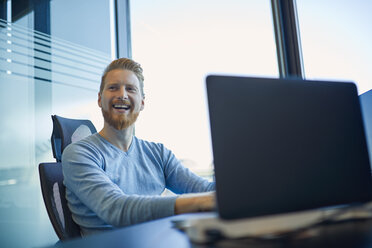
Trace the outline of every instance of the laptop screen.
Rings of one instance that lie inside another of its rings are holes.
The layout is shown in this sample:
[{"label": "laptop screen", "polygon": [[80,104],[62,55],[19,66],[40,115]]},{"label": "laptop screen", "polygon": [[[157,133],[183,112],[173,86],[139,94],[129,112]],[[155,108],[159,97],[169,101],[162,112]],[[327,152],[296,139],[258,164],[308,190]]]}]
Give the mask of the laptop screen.
[{"label": "laptop screen", "polygon": [[311,81],[223,76],[208,76],[206,79],[216,182],[217,204],[220,217],[228,219],[249,217],[290,212],[343,204],[360,203],[370,201],[372,197],[371,175],[363,125],[356,87],[353,83]]}]

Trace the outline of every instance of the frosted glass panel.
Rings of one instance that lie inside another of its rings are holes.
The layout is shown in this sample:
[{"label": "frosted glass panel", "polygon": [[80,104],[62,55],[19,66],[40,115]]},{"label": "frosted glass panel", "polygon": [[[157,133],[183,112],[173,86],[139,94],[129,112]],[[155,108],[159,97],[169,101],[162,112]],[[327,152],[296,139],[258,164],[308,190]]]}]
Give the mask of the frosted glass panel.
[{"label": "frosted glass panel", "polygon": [[97,51],[29,29],[20,25],[8,23],[0,19],[0,42],[1,46],[0,53],[0,111],[3,120],[0,124],[0,128],[7,131],[0,134],[0,169],[8,168],[36,166],[39,162],[53,161],[51,150],[50,139],[52,128],[51,114],[56,114],[72,118],[88,118],[96,122],[97,128],[101,127],[100,113],[96,103],[100,80],[103,69],[111,60],[110,55]]}]

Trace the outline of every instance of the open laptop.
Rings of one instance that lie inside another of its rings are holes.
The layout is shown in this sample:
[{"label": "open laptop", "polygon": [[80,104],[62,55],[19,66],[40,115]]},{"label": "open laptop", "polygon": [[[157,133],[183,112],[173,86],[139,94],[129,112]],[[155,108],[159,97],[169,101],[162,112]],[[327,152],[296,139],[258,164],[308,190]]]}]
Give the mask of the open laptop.
[{"label": "open laptop", "polygon": [[370,162],[372,161],[372,90],[370,90],[360,95],[359,97],[361,105],[363,119],[364,121],[364,127],[365,127],[367,143],[369,152]]},{"label": "open laptop", "polygon": [[[230,226],[224,230],[232,230],[236,226],[239,234],[230,233],[230,237],[240,237],[245,234],[242,230],[255,232],[260,223],[248,220],[267,219],[279,214],[295,213],[332,206],[364,203],[372,200],[372,187],[369,160],[361,112],[356,86],[352,83],[260,78],[221,76],[208,76],[206,81],[215,171],[217,203],[219,219],[191,223],[195,228],[190,230],[192,240],[201,241],[206,237],[196,237],[203,234],[197,228],[200,227],[204,232],[208,226],[221,227]],[[291,219],[275,221],[287,224],[296,222],[299,218],[293,214]],[[313,219],[314,215],[309,214],[305,219]]]}]

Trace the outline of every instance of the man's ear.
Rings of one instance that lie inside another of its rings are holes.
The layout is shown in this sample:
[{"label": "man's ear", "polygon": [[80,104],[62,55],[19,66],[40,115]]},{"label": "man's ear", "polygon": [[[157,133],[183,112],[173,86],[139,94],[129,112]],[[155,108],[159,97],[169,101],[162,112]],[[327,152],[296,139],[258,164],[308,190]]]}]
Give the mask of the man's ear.
[{"label": "man's ear", "polygon": [[98,105],[101,109],[102,106],[101,101],[101,94],[99,91],[98,96]]},{"label": "man's ear", "polygon": [[145,104],[145,97],[144,95],[141,102],[141,106],[140,110],[141,112],[144,108]]}]

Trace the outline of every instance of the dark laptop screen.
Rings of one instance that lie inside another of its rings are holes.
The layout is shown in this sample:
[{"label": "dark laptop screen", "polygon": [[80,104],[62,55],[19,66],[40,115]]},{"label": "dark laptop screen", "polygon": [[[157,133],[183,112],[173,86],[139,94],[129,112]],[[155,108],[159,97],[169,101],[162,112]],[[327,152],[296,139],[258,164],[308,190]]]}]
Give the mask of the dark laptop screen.
[{"label": "dark laptop screen", "polygon": [[365,202],[372,200],[372,190],[370,169],[365,137],[356,86],[352,83],[328,82],[220,76],[207,76],[207,88],[217,191],[217,203],[220,216],[227,219],[248,217],[296,211],[335,205]]}]

